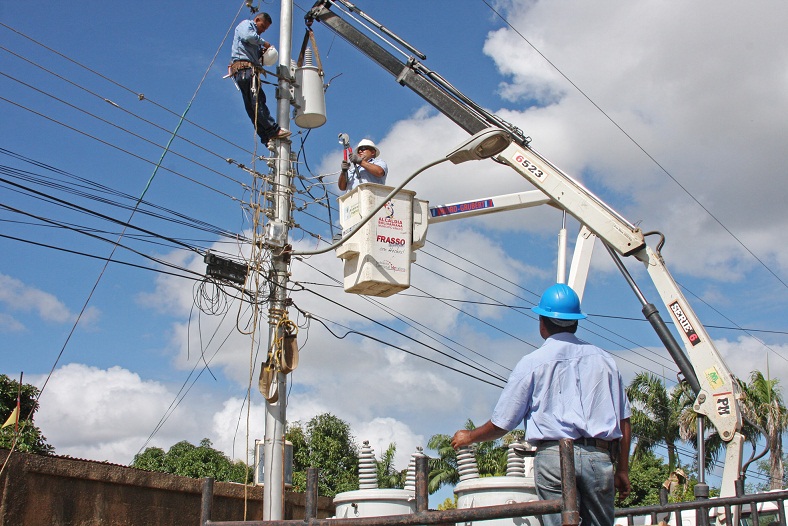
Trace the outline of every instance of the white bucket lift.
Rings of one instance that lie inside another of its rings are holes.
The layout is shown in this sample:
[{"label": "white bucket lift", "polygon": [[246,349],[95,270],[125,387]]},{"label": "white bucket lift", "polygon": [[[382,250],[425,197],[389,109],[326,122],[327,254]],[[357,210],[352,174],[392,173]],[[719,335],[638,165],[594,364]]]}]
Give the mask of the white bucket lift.
[{"label": "white bucket lift", "polygon": [[[424,246],[428,222],[428,202],[415,199],[415,192],[403,189],[398,193],[349,239],[336,249],[336,256],[344,260],[344,291],[373,296],[387,297],[410,287],[410,265],[416,259],[414,251]],[[373,211],[394,188],[371,183],[363,183],[339,198],[340,222],[344,236]]]}]

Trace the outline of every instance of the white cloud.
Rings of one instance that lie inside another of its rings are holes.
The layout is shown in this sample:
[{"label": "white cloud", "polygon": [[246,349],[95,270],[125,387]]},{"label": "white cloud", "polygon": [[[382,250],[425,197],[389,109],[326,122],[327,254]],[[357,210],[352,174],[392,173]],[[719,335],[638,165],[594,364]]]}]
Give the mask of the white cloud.
[{"label": "white cloud", "polygon": [[390,444],[396,444],[396,451],[394,465],[397,470],[406,469],[413,453],[415,453],[418,446],[426,449],[426,441],[428,437],[414,433],[407,423],[391,418],[374,418],[367,422],[355,423],[352,427],[356,431],[358,442],[368,441],[374,452],[376,458],[380,459],[386,451]]},{"label": "white cloud", "polygon": [[[73,363],[58,368],[51,376],[40,399],[40,408],[36,416],[36,422],[51,445],[57,449],[55,453],[128,464],[154,431],[166,413],[170,416],[148,445],[166,448],[181,440],[199,441],[201,430],[209,428],[205,424],[211,416],[204,411],[212,405],[191,395],[180,407],[168,412],[176,394],[158,382],[144,380],[137,374],[117,366],[105,369]],[[38,376],[31,379],[33,385],[42,386],[46,378]]]},{"label": "white cloud", "polygon": [[744,381],[749,381],[751,373],[756,370],[761,371],[765,377],[769,377],[782,380],[788,377],[788,344],[770,344],[753,336],[742,336],[735,340],[717,340],[716,344],[719,351],[732,373]]},{"label": "white cloud", "polygon": [[[0,302],[7,310],[20,313],[35,313],[42,321],[54,323],[62,323],[73,322],[77,316],[59,299],[55,295],[24,283],[8,275],[0,274]],[[4,327],[10,331],[21,331],[25,325],[20,320],[13,318],[10,314],[4,313],[0,321],[0,330]],[[88,307],[83,314],[80,321],[85,326],[89,326],[96,321],[99,315],[98,310],[92,307]]]}]

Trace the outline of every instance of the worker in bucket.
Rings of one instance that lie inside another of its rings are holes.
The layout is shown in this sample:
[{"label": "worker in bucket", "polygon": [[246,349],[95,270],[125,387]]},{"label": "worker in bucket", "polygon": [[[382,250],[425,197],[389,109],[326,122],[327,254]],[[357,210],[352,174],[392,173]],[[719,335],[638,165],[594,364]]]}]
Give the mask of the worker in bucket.
[{"label": "worker in bucket", "polygon": [[385,184],[388,168],[386,163],[380,158],[380,152],[372,140],[366,139],[362,139],[358,144],[353,154],[351,155],[349,160],[343,160],[341,164],[341,171],[338,183],[340,191],[349,191],[356,187],[362,183],[370,183]]},{"label": "worker in bucket", "polygon": [[[534,477],[537,495],[543,500],[562,499],[559,439],[574,439],[574,458],[581,522],[585,526],[610,526],[615,522],[614,511],[616,490],[620,498],[626,498],[630,491],[629,471],[630,425],[631,408],[625,393],[625,385],[614,360],[607,352],[575,337],[579,320],[587,317],[581,310],[578,295],[568,285],[556,284],[547,289],[532,311],[539,315],[539,331],[545,341],[542,346],[521,359],[512,372],[489,421],[474,430],[459,430],[453,436],[451,444],[456,449],[475,443],[498,439],[524,421],[526,441],[537,447],[534,463]],[[561,514],[548,514],[541,517],[543,526],[561,526]]]},{"label": "worker in bucket", "polygon": [[275,48],[260,35],[272,25],[272,19],[268,13],[260,12],[251,20],[245,20],[236,27],[233,40],[229,73],[233,78],[242,95],[246,111],[263,143],[267,144],[270,139],[284,139],[291,135],[290,131],[280,127],[272,116],[266,104],[266,98],[261,86],[260,77],[263,65],[274,65],[278,59],[278,54]]}]

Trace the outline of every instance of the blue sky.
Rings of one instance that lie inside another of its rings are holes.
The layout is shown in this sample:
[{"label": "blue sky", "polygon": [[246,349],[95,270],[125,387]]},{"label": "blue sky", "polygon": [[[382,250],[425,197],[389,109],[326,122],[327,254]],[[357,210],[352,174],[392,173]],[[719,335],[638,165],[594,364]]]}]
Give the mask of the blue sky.
[{"label": "blue sky", "polygon": [[[119,225],[35,197],[4,181],[0,193],[0,342],[0,372],[42,385],[52,369],[36,420],[58,453],[128,464],[141,447],[210,438],[216,447],[242,459],[247,437],[244,399],[254,361],[249,439],[262,438],[263,398],[255,389],[259,363],[252,340],[234,328],[250,314],[230,300],[226,316],[209,315],[194,278],[206,270],[198,250],[213,249],[240,256],[249,250],[215,232],[248,233],[250,224],[242,209],[252,180],[236,163],[267,171],[264,162],[253,162],[254,137],[238,92],[225,75],[233,27],[249,14],[241,2],[194,5],[144,1],[118,7],[104,2],[79,2],[59,11],[51,23],[18,2],[0,5],[0,122],[2,178],[125,222],[131,213],[115,204],[131,205],[143,192],[183,111],[188,114],[144,197],[166,218],[137,213],[130,223],[171,240],[152,239],[129,229],[121,243],[143,254],[194,271],[189,279],[160,273],[164,266],[120,247],[113,258],[136,265],[103,264],[113,244],[44,221],[87,227],[114,243],[121,232]],[[783,4],[718,2],[625,3],[432,1],[400,0],[356,5],[428,56],[424,63],[478,103],[525,130],[535,149],[583,183],[633,223],[667,235],[663,256],[734,373],[745,378],[756,367],[784,379],[788,370],[785,314],[788,255],[784,238],[788,123],[788,41],[780,24],[788,14]],[[555,279],[556,237],[562,216],[550,208],[432,225],[412,273],[412,288],[405,294],[374,300],[342,293],[333,280],[342,280],[342,262],[330,254],[293,262],[292,279],[304,286],[290,295],[299,309],[314,315],[312,322],[290,310],[300,325],[301,363],[290,379],[288,420],[306,420],[328,410],[349,422],[359,440],[369,440],[377,452],[396,441],[399,466],[434,433],[450,434],[469,418],[479,425],[488,418],[500,388],[423,359],[427,358],[477,377],[490,378],[466,365],[472,360],[504,377],[520,356],[541,343],[528,308]],[[326,75],[327,124],[308,133],[292,126],[301,176],[322,176],[335,206],[340,132],[378,142],[393,186],[464,139],[465,133],[330,31],[318,24],[314,27]],[[580,336],[612,351],[628,378],[645,369],[674,383],[677,369],[641,317],[639,305],[601,248],[597,246],[583,306],[591,316]],[[530,189],[527,182],[508,169],[486,161],[432,168],[408,186],[436,205]],[[314,234],[329,237],[326,209],[299,195],[292,241],[303,250],[317,247]],[[92,195],[101,183],[107,203],[68,193],[49,183],[74,182],[78,177]],[[297,2],[294,8],[294,56],[303,37],[303,12],[312,4]],[[279,1],[261,5],[275,20],[266,37],[279,47]],[[649,298],[662,307],[642,268],[627,262]],[[379,338],[413,354],[353,334],[337,339],[317,319],[340,336],[350,329]],[[99,282],[72,337],[69,333],[95,283]],[[192,228],[195,219],[212,226],[209,231]],[[579,225],[569,220],[569,239],[573,240]],[[270,108],[274,107],[273,87],[267,87]]]}]

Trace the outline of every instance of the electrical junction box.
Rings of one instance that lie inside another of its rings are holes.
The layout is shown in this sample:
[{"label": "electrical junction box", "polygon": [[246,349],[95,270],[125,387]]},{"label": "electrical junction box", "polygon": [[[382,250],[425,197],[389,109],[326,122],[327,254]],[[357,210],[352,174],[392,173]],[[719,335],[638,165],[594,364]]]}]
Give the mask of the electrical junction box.
[{"label": "electrical junction box", "polygon": [[[264,440],[255,439],[254,458],[255,466],[254,473],[254,485],[264,485]],[[284,488],[292,488],[293,468],[293,445],[290,441],[285,441],[285,446],[283,462],[284,464]]]},{"label": "electrical junction box", "polygon": [[[344,260],[344,291],[372,296],[387,297],[410,287],[410,265],[416,259],[414,251],[425,245],[429,213],[428,201],[415,199],[415,192],[403,189],[391,199],[364,225],[348,240],[336,249],[336,256]],[[347,234],[376,208],[394,188],[371,183],[363,183],[339,198],[340,220],[343,236]]]}]

